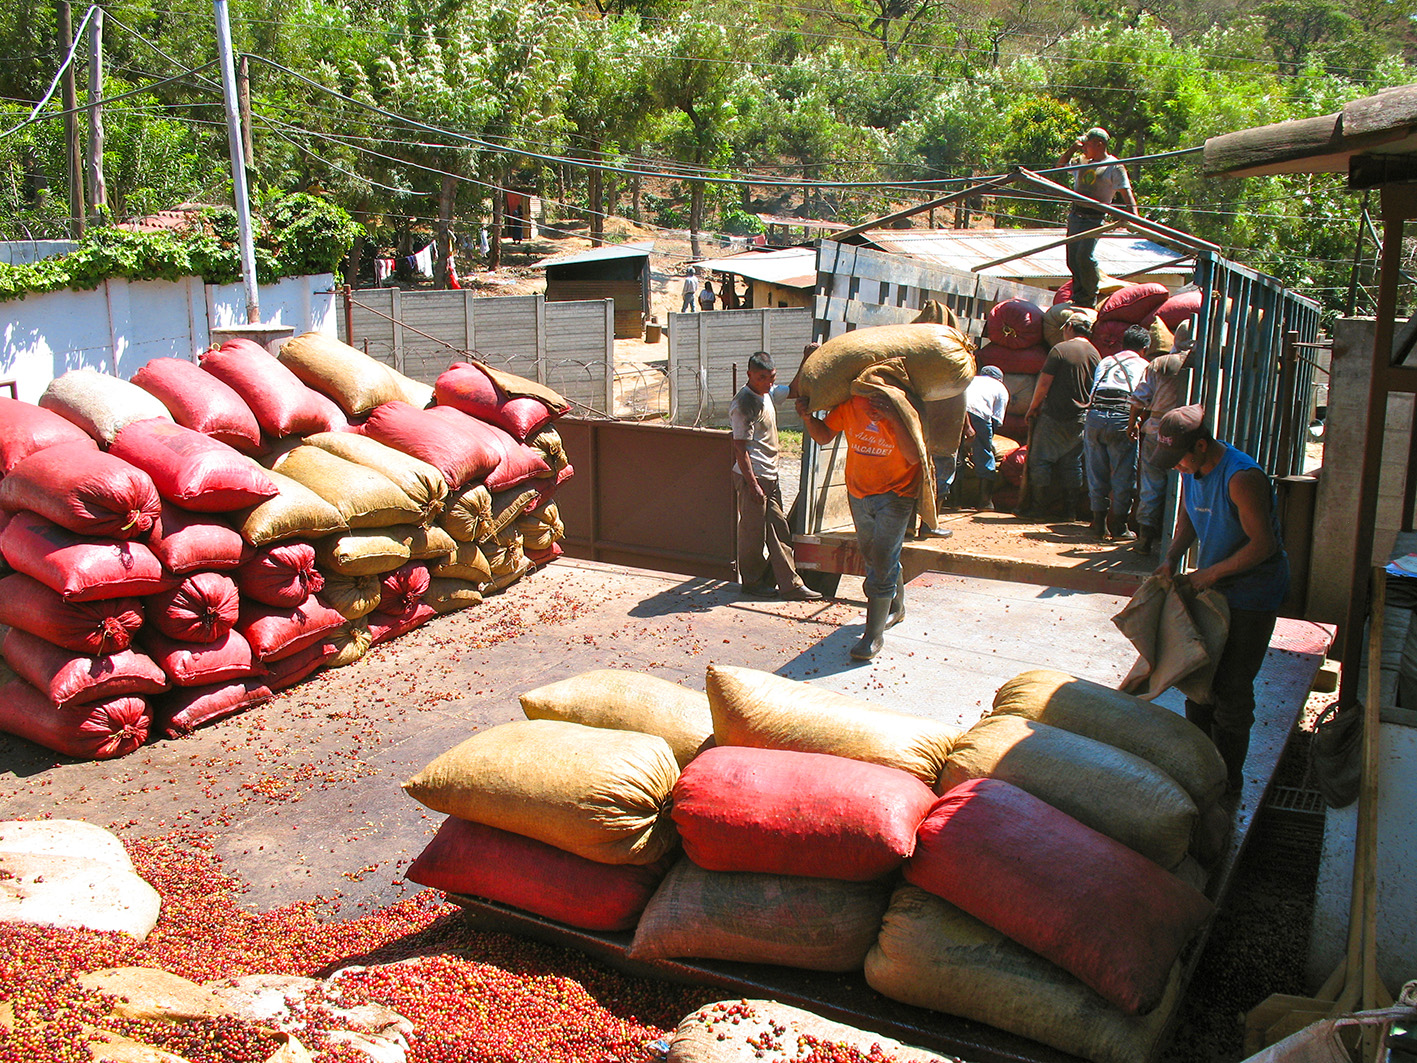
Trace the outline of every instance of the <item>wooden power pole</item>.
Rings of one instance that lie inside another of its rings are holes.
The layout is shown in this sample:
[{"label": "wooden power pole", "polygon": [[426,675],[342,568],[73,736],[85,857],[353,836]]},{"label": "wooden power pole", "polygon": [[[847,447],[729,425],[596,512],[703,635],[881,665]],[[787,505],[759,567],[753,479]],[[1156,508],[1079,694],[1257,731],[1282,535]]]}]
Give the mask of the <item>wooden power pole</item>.
[{"label": "wooden power pole", "polygon": [[102,106],[104,74],[103,69],[103,8],[96,5],[89,28],[89,69],[88,114],[89,118],[88,161],[89,193],[91,210],[90,217],[94,224],[101,224],[107,204],[103,162],[104,134]]},{"label": "wooden power pole", "polygon": [[[67,61],[61,78],[69,193],[69,228],[72,239],[82,238],[85,228],[85,203],[83,173],[83,158],[77,114],[77,97],[73,63]],[[58,0],[58,36],[60,49],[65,55],[74,46],[70,4],[68,0]]]}]

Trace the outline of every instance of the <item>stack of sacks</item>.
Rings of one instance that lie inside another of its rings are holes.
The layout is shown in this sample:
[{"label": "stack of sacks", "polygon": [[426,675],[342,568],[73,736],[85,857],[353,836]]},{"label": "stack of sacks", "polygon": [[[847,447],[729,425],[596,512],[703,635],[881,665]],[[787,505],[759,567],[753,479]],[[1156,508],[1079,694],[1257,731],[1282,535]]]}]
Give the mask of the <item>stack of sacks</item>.
[{"label": "stack of sacks", "polygon": [[1001,432],[1007,437],[1020,440],[1026,438],[1025,414],[1031,400],[1037,377],[1053,344],[1045,341],[1048,317],[1040,307],[1025,299],[1011,299],[999,303],[990,309],[985,322],[986,345],[976,352],[976,366],[995,365],[1004,375],[1004,384],[1011,395]]},{"label": "stack of sacks", "polygon": [[896,871],[914,850],[916,829],[935,799],[930,788],[941,769],[955,732],[933,722],[890,712],[845,696],[748,669],[710,666],[706,682],[715,743],[686,766],[675,790],[673,816],[686,852],[651,900],[636,930],[630,953],[634,958],[697,957],[769,963],[829,971],[859,970],[878,933]]},{"label": "stack of sacks", "polygon": [[1104,358],[1118,352],[1121,348],[1122,336],[1130,325],[1150,326],[1160,309],[1171,297],[1166,285],[1155,282],[1127,285],[1108,295],[1099,308],[1092,341]]},{"label": "stack of sacks", "polygon": [[[107,758],[129,753],[147,738],[152,716],[147,698],[167,688],[167,678],[151,659],[130,649],[144,616],[141,597],[171,585],[156,555],[144,543],[160,511],[159,495],[150,477],[121,458],[101,452],[94,439],[49,410],[2,399],[0,508],[7,516],[0,538],[0,551],[13,572],[0,579],[0,623],[11,627],[0,649],[13,673],[0,690],[0,728],[67,755],[82,758]],[[74,407],[91,426],[115,432],[117,421],[88,401],[75,401]],[[91,394],[89,380],[70,394]]]}]

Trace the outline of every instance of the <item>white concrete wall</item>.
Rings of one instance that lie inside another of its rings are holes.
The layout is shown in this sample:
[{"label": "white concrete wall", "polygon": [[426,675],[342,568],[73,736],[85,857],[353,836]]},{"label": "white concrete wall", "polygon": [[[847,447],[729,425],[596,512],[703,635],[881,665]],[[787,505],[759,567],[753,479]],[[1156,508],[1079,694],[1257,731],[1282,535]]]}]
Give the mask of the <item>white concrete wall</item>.
[{"label": "white concrete wall", "polygon": [[[0,303],[0,379],[15,378],[20,399],[36,402],[51,380],[74,368],[90,368],[127,377],[155,357],[193,358],[210,344],[210,328],[245,322],[245,297],[242,285],[206,286],[195,276],[177,282],[109,280],[94,291],[58,291]],[[309,330],[335,334],[336,304],[332,293],[333,277],[329,274],[286,279],[259,289],[263,321],[291,325],[298,334]]]}]

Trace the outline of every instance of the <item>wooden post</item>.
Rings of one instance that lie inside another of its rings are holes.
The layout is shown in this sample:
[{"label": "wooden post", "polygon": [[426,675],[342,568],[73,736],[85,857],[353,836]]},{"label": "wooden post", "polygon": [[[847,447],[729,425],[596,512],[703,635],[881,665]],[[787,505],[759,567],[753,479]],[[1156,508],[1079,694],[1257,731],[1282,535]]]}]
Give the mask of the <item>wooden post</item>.
[{"label": "wooden post", "polygon": [[[83,176],[83,157],[77,118],[77,98],[73,63],[66,63],[61,79],[68,182],[69,229],[72,239],[82,238],[85,230],[85,202]],[[57,33],[61,52],[67,53],[73,43],[73,33],[69,0],[59,0],[58,6]]]},{"label": "wooden post", "polygon": [[247,55],[243,54],[238,57],[237,74],[237,100],[242,132],[242,140],[245,165],[249,168],[253,166],[253,138],[250,90],[249,60]]},{"label": "wooden post", "polygon": [[104,141],[104,129],[101,103],[104,83],[102,33],[103,25],[103,10],[101,6],[95,6],[89,29],[89,78],[88,101],[89,132],[88,143],[89,191],[92,221],[100,225],[107,205],[103,163]]}]

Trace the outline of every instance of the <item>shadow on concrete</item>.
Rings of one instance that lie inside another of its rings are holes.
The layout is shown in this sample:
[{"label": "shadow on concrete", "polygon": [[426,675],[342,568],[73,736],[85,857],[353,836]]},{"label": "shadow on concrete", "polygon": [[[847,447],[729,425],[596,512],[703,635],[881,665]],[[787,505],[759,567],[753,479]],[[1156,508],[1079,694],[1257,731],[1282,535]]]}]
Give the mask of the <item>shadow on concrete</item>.
[{"label": "shadow on concrete", "polygon": [[0,776],[9,775],[19,778],[28,778],[62,765],[80,763],[75,759],[57,754],[39,745],[14,736],[0,735]]}]

